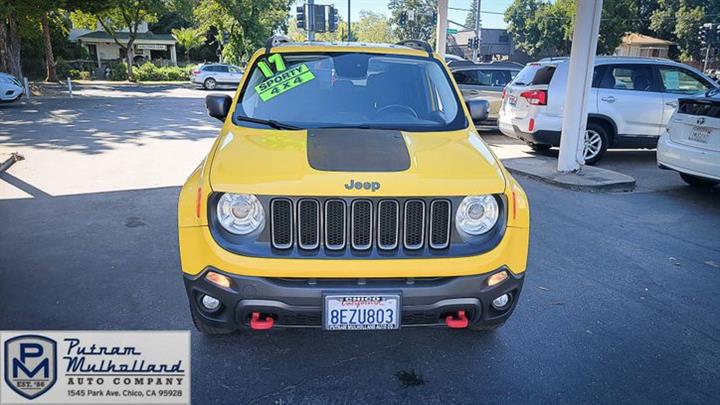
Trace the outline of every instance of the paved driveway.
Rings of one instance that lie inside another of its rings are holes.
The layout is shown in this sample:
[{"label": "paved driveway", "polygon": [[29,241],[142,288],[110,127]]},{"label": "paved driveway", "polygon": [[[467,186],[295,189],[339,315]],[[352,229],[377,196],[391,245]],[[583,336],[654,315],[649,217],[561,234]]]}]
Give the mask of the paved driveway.
[{"label": "paved driveway", "polygon": [[[574,192],[521,178],[532,203],[532,229],[528,276],[519,307],[507,325],[493,334],[440,329],[371,333],[333,333],[314,330],[274,331],[211,337],[192,332],[193,403],[509,403],[715,403],[720,396],[720,293],[720,208],[717,190],[703,192],[679,185],[643,193],[599,194]],[[220,124],[204,116],[202,101],[196,98],[76,99],[71,101],[51,100],[0,109],[0,142],[4,151],[21,151],[27,156],[0,179],[4,199],[0,201],[0,329],[192,329],[179,270],[175,219],[178,185],[205,154]],[[20,199],[5,196],[6,189],[22,194]]]}]

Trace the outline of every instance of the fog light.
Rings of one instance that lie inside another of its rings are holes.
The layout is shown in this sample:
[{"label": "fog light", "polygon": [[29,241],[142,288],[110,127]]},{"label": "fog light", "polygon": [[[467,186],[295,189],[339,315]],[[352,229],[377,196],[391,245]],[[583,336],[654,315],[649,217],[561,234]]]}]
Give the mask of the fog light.
[{"label": "fog light", "polygon": [[203,295],[201,301],[201,302],[205,309],[209,311],[213,311],[217,310],[220,306],[220,301],[217,299],[211,296],[207,295]]},{"label": "fog light", "polygon": [[508,276],[507,272],[503,270],[490,276],[488,279],[488,286],[492,287],[504,281],[508,278]]},{"label": "fog light", "polygon": [[214,284],[218,286],[226,288],[230,288],[231,281],[228,277],[218,273],[212,272],[208,272],[205,277],[209,281]]},{"label": "fog light", "polygon": [[492,300],[492,305],[495,309],[500,310],[505,308],[508,304],[510,300],[510,298],[508,294],[504,294]]}]

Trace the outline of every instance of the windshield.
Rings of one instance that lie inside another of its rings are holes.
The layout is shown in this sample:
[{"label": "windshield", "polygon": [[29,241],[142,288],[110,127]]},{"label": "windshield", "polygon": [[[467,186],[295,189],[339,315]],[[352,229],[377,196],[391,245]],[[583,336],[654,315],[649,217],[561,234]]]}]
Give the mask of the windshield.
[{"label": "windshield", "polygon": [[[446,73],[439,62],[432,59],[418,57],[354,53],[337,53],[321,54],[298,53],[271,55],[253,66],[234,115],[236,125],[263,127],[257,120],[268,120],[301,128],[342,127],[382,128],[415,131],[449,130],[465,128],[467,124],[458,99]],[[250,117],[255,122],[248,122],[242,117]]]}]

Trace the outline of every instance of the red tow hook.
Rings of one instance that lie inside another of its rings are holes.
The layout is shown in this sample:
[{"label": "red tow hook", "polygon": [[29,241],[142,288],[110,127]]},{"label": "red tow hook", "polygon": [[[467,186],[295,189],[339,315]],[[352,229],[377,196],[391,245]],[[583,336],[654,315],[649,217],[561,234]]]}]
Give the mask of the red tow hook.
[{"label": "red tow hook", "polygon": [[263,320],[260,319],[260,312],[253,312],[250,322],[250,325],[253,330],[267,330],[272,328],[274,324],[274,319],[270,316],[268,316]]},{"label": "red tow hook", "polygon": [[457,313],[457,317],[455,320],[452,315],[448,315],[445,319],[446,325],[451,328],[456,329],[466,328],[468,326],[469,322],[467,318],[464,310],[459,310]]}]

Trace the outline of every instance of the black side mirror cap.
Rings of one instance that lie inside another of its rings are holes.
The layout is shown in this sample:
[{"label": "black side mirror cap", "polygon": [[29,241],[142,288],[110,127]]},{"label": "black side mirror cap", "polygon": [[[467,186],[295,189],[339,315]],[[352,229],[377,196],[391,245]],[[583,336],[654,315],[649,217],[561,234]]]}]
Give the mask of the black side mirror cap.
[{"label": "black side mirror cap", "polygon": [[206,107],[208,115],[217,119],[224,122],[226,118],[229,113],[232,102],[232,98],[230,96],[222,94],[211,94],[206,96]]},{"label": "black side mirror cap", "polygon": [[487,100],[481,99],[475,99],[466,101],[466,105],[470,113],[473,122],[477,122],[486,120],[488,116],[489,104]]}]

